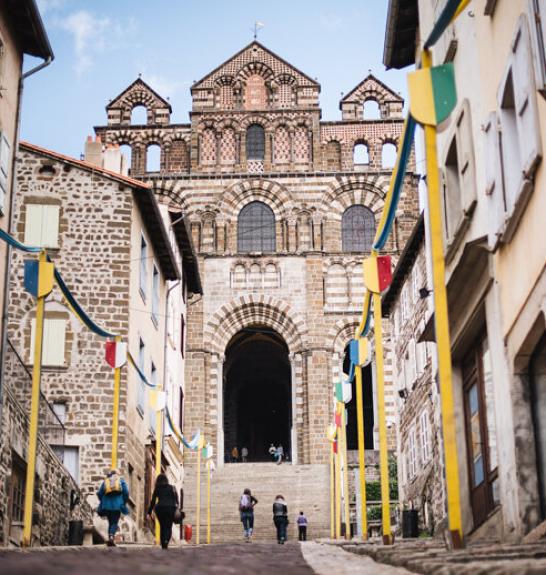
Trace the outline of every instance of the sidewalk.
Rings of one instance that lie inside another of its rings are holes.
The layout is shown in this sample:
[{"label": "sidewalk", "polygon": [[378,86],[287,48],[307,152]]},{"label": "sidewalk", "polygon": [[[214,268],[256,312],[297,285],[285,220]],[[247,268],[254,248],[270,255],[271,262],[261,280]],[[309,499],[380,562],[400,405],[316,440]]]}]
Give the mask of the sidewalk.
[{"label": "sidewalk", "polygon": [[[528,545],[474,544],[462,550],[449,550],[438,541],[424,540],[407,540],[398,542],[391,546],[385,546],[374,543],[341,543],[342,548],[354,554],[367,556],[380,563],[405,568],[421,575],[546,575],[546,542]],[[331,542],[337,546],[338,542]]]}]

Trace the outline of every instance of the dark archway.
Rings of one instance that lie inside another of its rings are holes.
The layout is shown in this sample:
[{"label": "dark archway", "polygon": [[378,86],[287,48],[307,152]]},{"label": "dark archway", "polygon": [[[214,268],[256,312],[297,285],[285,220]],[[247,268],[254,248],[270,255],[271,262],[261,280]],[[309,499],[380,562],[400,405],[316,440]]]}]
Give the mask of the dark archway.
[{"label": "dark archway", "polygon": [[[362,368],[363,405],[364,423],[364,441],[365,449],[370,450],[374,450],[374,413],[372,371],[371,364]],[[357,411],[356,404],[356,377],[354,377],[352,384],[352,399],[347,405],[347,414],[348,418],[347,429],[347,447],[350,451],[358,449]],[[345,349],[343,368],[344,373],[348,373],[350,365],[349,354],[349,349],[348,345]]]},{"label": "dark archway", "polygon": [[224,451],[227,456],[235,445],[241,451],[242,447],[247,447],[249,454],[249,461],[270,461],[268,450],[271,443],[282,445],[286,454],[290,453],[290,441],[292,421],[291,394],[291,372],[287,345],[279,334],[273,330],[262,326],[253,326],[242,329],[231,340],[226,349],[224,369],[223,395],[224,415]]}]

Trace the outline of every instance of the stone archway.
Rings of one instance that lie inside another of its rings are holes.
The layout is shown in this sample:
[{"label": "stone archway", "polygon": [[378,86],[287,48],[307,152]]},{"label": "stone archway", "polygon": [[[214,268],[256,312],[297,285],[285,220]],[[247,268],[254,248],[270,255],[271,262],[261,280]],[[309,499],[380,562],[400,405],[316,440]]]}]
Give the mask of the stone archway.
[{"label": "stone archway", "polygon": [[268,452],[269,445],[282,445],[286,455],[290,453],[292,420],[291,377],[291,366],[286,342],[277,332],[264,326],[256,325],[241,329],[231,339],[226,349],[224,366],[223,389],[224,451],[228,462],[233,447],[237,446],[240,455],[243,447],[248,448],[248,461],[268,461],[272,458]]}]

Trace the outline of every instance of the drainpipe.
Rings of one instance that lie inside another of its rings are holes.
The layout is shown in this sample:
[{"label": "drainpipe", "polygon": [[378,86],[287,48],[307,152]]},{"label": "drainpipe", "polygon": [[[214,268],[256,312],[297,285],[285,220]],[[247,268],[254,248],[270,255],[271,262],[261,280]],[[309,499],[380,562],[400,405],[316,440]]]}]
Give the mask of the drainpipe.
[{"label": "drainpipe", "polygon": [[[17,103],[15,133],[15,138],[12,152],[10,197],[10,201],[8,225],[8,232],[11,236],[13,232],[13,221],[17,184],[16,169],[17,155],[20,137],[19,133],[20,129],[21,109],[24,85],[24,81],[29,77],[46,67],[50,65],[53,60],[53,55],[50,55],[40,64],[34,67],[22,74],[19,82]],[[3,424],[3,408],[2,410],[5,365],[7,340],[7,334],[9,295],[9,281],[11,270],[11,262],[12,248],[9,244],[7,247],[5,272],[4,279],[4,291],[2,305],[2,327],[0,357],[0,432]]]}]

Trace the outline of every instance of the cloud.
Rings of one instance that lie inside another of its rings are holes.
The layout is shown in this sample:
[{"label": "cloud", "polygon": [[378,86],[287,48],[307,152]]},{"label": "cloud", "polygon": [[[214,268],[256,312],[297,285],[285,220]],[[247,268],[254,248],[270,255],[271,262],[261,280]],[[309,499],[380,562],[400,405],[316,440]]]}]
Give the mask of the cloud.
[{"label": "cloud", "polygon": [[145,69],[142,73],[142,79],[159,94],[164,98],[171,97],[171,98],[176,94],[182,90],[189,88],[191,84],[189,81],[177,80],[153,73],[147,73]]}]

